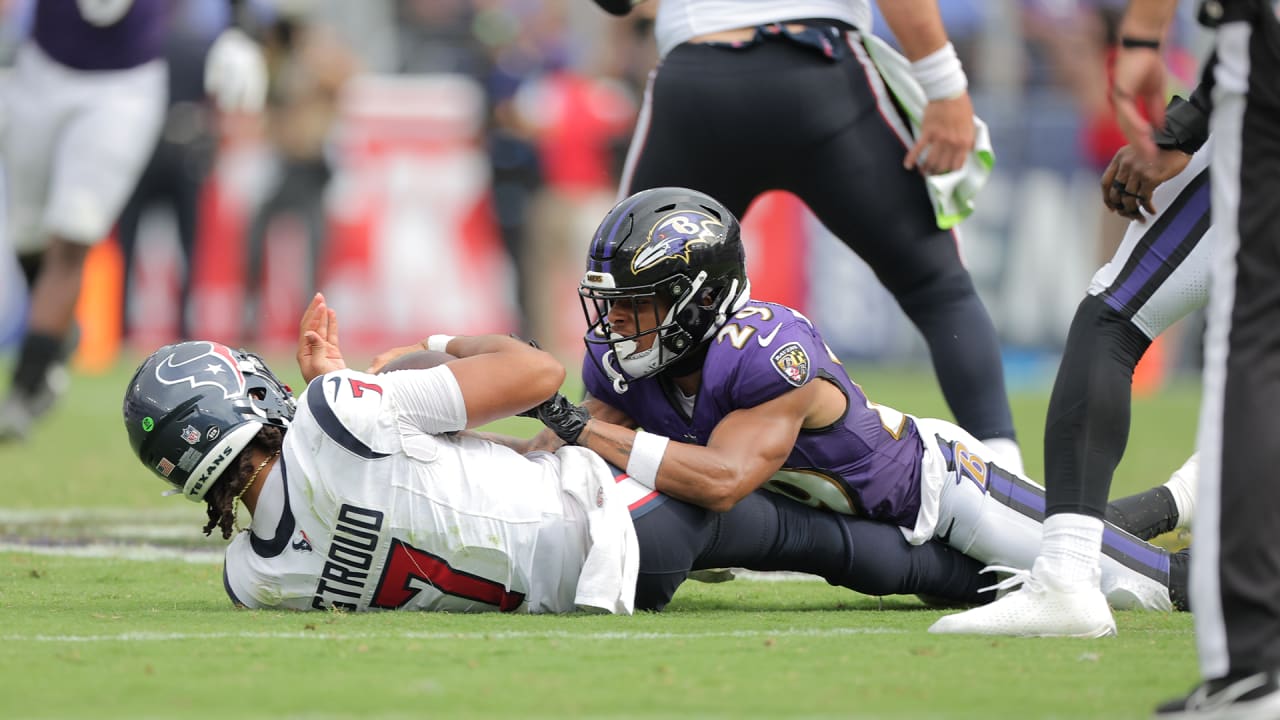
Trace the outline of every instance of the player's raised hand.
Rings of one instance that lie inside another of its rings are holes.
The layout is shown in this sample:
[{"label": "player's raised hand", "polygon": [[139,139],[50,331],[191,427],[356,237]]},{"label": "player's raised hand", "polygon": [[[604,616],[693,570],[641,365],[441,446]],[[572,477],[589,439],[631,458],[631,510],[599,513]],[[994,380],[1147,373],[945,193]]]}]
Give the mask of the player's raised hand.
[{"label": "player's raised hand", "polygon": [[305,383],[309,383],[312,379],[331,371],[345,369],[346,365],[340,349],[337,312],[328,307],[322,294],[317,292],[303,314],[300,324],[296,359]]},{"label": "player's raised hand", "polygon": [[926,174],[932,175],[948,173],[962,168],[974,146],[976,134],[972,103],[966,91],[955,97],[931,101],[925,107],[918,138],[904,159],[904,168],[911,169],[918,167]]}]

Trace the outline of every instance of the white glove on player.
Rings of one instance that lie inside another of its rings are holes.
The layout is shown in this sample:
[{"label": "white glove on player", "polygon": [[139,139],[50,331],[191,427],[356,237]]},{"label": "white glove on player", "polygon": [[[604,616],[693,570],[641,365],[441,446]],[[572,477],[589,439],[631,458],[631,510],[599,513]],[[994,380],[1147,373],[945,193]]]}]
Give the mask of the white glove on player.
[{"label": "white glove on player", "polygon": [[267,72],[266,63],[258,44],[238,28],[229,28],[218,36],[207,54],[204,82],[206,92],[215,99],[220,110],[227,112],[260,112],[265,104],[267,88]]}]

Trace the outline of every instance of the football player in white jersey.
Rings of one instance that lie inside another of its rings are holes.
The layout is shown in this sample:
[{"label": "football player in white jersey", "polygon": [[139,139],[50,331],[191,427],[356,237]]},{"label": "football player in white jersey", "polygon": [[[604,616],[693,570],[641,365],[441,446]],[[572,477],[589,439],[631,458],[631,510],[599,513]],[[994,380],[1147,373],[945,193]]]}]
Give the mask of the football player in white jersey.
[{"label": "football player in white jersey", "polygon": [[662,496],[610,467],[597,454],[578,446],[526,454],[466,429],[530,409],[557,392],[566,372],[551,355],[508,336],[431,336],[423,345],[457,357],[440,366],[372,375],[347,369],[337,344],[337,317],[318,294],[304,316],[297,360],[309,385],[296,401],[258,356],[204,340],[163,347],[142,363],[125,390],[124,417],[131,446],[143,464],[190,500],[207,503],[209,519],[205,529],[232,539],[237,499],[250,511],[252,524],[229,543],[224,574],[226,590],[235,603],[249,607],[556,612],[587,608],[614,613],[663,608],[691,569],[728,566],[809,572],[867,594],[925,593],[968,604],[992,600],[979,575],[980,564],[939,543],[912,546],[890,525],[815,510],[775,494],[756,493],[727,513],[714,513]]}]

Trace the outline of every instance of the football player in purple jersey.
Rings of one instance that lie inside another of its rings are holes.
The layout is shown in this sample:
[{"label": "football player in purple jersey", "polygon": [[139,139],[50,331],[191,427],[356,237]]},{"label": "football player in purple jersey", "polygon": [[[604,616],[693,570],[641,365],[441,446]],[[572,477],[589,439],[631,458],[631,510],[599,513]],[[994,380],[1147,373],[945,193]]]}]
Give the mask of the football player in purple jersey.
[{"label": "football player in purple jersey", "polygon": [[[562,441],[589,447],[639,481],[673,497],[717,511],[727,511],[762,487],[822,509],[874,519],[893,526],[913,545],[939,540],[1011,576],[1000,584],[1009,588],[1025,580],[1039,544],[1044,507],[1044,489],[1021,475],[1008,471],[985,445],[951,422],[911,416],[870,400],[826,346],[818,329],[797,310],[751,298],[738,222],[728,210],[705,194],[681,188],[655,188],[624,199],[604,219],[591,243],[580,293],[590,326],[582,374],[589,396],[581,408],[558,396],[539,408],[538,415]],[[1106,527],[1100,583],[1112,605],[1123,608],[1185,609],[1187,553],[1173,554],[1142,541],[1169,519],[1162,517],[1151,527]]]},{"label": "football player in purple jersey", "polygon": [[[0,407],[0,441],[25,438],[35,420],[49,410],[66,384],[65,360],[74,346],[74,314],[88,250],[107,236],[131,193],[159,136],[166,106],[167,67],[161,53],[174,4],[168,0],[42,0],[35,5],[31,37],[19,50],[14,68],[4,88],[6,120],[0,151],[7,179],[7,232],[30,288],[30,309],[8,396]],[[215,40],[206,57],[205,86],[223,109],[239,110],[260,108],[265,98],[265,65],[256,44],[242,31],[231,26]],[[241,2],[230,0],[233,16]]]},{"label": "football player in purple jersey", "polygon": [[[960,220],[967,215],[990,157],[980,158],[986,132],[975,118],[964,68],[947,34],[937,0],[895,0],[875,3],[902,49],[901,55],[874,36],[871,0],[662,0],[653,25],[660,60],[650,76],[622,174],[619,197],[661,186],[684,186],[707,193],[740,218],[757,196],[777,188],[796,195],[832,233],[868,264],[924,338],[941,391],[958,423],[1003,456],[1007,467],[1020,471],[1021,458],[1005,387],[999,337],[962,258]],[[610,0],[597,3],[611,13],[626,14],[633,2]],[[955,328],[965,328],[965,339],[956,338]]]}]

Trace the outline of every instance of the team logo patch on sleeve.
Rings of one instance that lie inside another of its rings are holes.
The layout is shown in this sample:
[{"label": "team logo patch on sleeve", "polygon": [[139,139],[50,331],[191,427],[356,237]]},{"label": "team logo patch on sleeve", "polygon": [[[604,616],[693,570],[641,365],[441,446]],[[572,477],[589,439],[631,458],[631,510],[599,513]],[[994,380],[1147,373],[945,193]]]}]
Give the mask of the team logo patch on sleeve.
[{"label": "team logo patch on sleeve", "polygon": [[811,365],[809,357],[803,347],[797,342],[790,342],[783,346],[773,353],[771,360],[775,369],[791,384],[798,387],[804,384],[809,378]]}]

